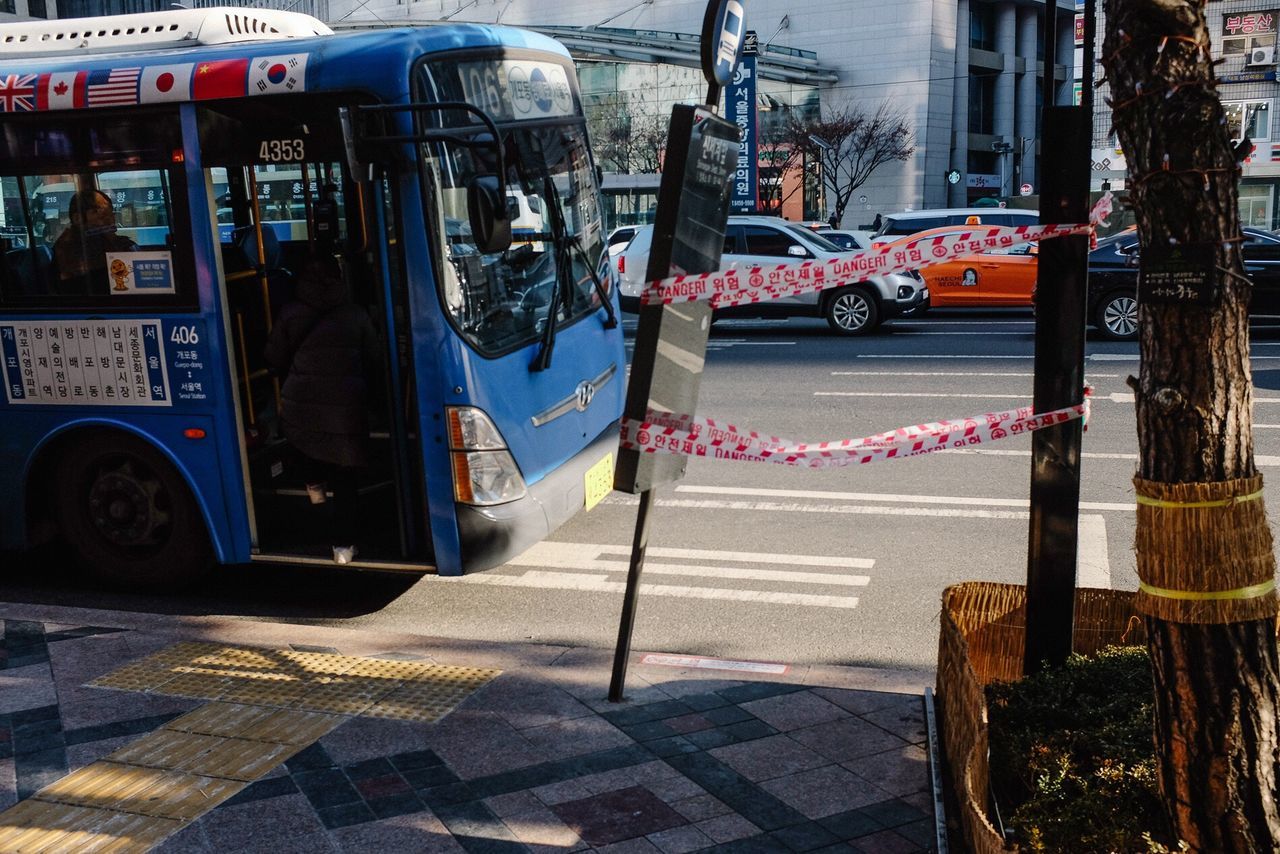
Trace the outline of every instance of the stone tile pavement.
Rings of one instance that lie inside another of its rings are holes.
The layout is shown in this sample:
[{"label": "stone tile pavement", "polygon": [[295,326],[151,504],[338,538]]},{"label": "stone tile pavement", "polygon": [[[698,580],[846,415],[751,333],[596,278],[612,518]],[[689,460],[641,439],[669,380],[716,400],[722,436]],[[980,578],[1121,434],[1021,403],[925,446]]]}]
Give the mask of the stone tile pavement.
[{"label": "stone tile pavement", "polygon": [[152,850],[164,852],[550,852],[831,851],[912,852],[933,850],[934,823],[922,699],[932,674],[843,667],[795,667],[783,676],[643,664],[633,656],[626,704],[606,702],[612,651],[549,646],[485,644],[419,636],[217,618],[175,617],[8,604],[0,613],[0,810],[5,810],[203,704],[202,700],[89,687],[89,681],[183,640],[500,669],[500,674],[435,724],[354,716],[221,804],[184,823]]}]

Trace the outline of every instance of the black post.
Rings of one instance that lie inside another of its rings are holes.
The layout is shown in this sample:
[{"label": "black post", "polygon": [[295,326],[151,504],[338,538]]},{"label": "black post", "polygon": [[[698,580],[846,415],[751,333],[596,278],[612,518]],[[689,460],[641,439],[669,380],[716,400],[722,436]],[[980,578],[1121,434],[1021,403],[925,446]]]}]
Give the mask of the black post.
[{"label": "black post", "polygon": [[647,547],[649,514],[654,501],[654,489],[647,489],[640,493],[640,500],[631,558],[624,597],[608,699],[615,703],[622,702],[638,598],[638,591]]},{"label": "black post", "polygon": [[[1072,645],[1080,483],[1081,421],[1075,420],[1034,432],[1032,440],[1024,674],[1046,665],[1061,665],[1071,653]],[[1088,237],[1081,235],[1040,241],[1036,298],[1034,408],[1038,414],[1079,404],[1083,399]],[[1054,107],[1057,24],[1056,3],[1047,5],[1044,52],[1044,105],[1041,132],[1041,223],[1079,223],[1087,221],[1089,210],[1089,179],[1092,119],[1085,107]],[[1091,44],[1085,43],[1085,62],[1092,62]]]}]

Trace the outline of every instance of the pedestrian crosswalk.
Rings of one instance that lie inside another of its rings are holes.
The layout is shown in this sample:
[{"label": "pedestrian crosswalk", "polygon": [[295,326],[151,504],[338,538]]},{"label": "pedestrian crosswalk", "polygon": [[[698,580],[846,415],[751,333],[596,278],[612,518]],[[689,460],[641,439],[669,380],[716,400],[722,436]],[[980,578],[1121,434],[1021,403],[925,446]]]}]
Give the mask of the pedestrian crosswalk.
[{"label": "pedestrian crosswalk", "polygon": [[[650,547],[646,553],[641,595],[839,609],[855,609],[860,598],[851,592],[868,585],[871,577],[858,571],[873,569],[874,559],[851,557]],[[492,586],[618,593],[623,593],[630,560],[630,546],[585,543],[541,542],[497,570],[463,576],[456,582]]]}]

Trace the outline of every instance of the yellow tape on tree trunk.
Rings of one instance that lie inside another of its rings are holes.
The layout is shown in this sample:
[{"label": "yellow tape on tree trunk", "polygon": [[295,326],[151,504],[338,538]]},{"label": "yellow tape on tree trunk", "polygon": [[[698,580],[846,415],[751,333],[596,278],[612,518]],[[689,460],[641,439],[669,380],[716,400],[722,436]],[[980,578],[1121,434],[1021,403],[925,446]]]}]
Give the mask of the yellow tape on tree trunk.
[{"label": "yellow tape on tree trunk", "polygon": [[1139,505],[1166,508],[1195,508],[1226,507],[1262,498],[1264,491],[1260,489],[1255,492],[1246,495],[1234,496],[1230,498],[1214,500],[1190,502],[1178,502],[1152,498],[1138,494],[1136,500]]},{"label": "yellow tape on tree trunk", "polygon": [[1216,591],[1192,591],[1174,590],[1156,587],[1140,582],[1139,591],[1154,597],[1187,601],[1211,601],[1252,599],[1272,592],[1276,588],[1275,580],[1230,590]]}]

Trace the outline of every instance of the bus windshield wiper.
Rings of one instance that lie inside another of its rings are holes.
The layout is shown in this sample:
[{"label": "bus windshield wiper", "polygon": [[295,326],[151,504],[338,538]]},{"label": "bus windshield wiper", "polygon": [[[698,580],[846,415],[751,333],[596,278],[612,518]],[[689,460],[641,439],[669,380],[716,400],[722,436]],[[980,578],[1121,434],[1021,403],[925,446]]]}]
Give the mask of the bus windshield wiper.
[{"label": "bus windshield wiper", "polygon": [[580,236],[575,234],[567,238],[570,246],[578,255],[587,269],[596,292],[599,297],[607,315],[604,328],[609,329],[616,328],[618,323],[612,304],[595,267],[591,266],[590,261],[582,244]]},{"label": "bus windshield wiper", "polygon": [[561,282],[572,262],[566,229],[559,203],[558,194],[550,175],[544,172],[543,179],[543,190],[550,215],[555,253],[555,271],[548,303],[548,310],[539,351],[530,367],[530,372],[540,372],[550,367],[557,329],[559,304],[563,299]]}]

